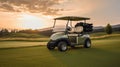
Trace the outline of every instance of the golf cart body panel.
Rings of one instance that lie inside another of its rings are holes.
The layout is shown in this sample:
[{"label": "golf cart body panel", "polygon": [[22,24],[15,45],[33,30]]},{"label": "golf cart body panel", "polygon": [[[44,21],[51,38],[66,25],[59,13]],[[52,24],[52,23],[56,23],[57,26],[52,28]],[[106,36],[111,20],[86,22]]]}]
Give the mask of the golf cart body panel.
[{"label": "golf cart body panel", "polygon": [[69,41],[70,41],[72,45],[75,44],[79,45],[83,45],[85,40],[88,38],[89,38],[91,37],[87,34],[83,35],[77,34],[68,34]]},{"label": "golf cart body panel", "polygon": [[[56,48],[54,47],[58,46],[58,48],[60,51],[64,51],[68,48],[65,46],[71,46],[80,45],[84,45],[84,47],[89,48],[91,45],[90,37],[87,32],[91,32],[92,30],[92,24],[90,24],[86,23],[86,20],[90,20],[90,18],[81,17],[71,16],[67,16],[63,17],[59,17],[54,19],[55,21],[54,20],[53,30],[54,34],[52,36],[51,34],[50,40],[47,45],[48,49],[51,49],[49,50]],[[63,28],[62,26],[61,29],[58,25],[56,28],[56,20],[67,20],[66,25],[65,23]],[[83,23],[79,22],[81,23],[77,23],[73,28],[72,23],[72,21],[83,21]],[[63,29],[65,30],[60,30]],[[57,28],[58,26],[59,28]]]},{"label": "golf cart body panel", "polygon": [[58,32],[56,33],[52,35],[51,35],[50,39],[52,40],[56,40],[62,38],[68,38],[67,34],[66,36],[64,32]]}]

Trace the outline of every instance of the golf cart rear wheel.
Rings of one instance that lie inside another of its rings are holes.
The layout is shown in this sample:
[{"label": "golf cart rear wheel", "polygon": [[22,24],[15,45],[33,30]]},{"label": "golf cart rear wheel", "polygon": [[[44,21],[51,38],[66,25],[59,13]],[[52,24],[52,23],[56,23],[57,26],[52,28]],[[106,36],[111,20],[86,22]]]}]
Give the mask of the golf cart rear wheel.
[{"label": "golf cart rear wheel", "polygon": [[56,49],[54,48],[56,47],[52,44],[47,44],[47,48],[50,50]]},{"label": "golf cart rear wheel", "polygon": [[85,48],[90,48],[91,46],[91,40],[90,39],[86,39],[84,45]]},{"label": "golf cart rear wheel", "polygon": [[67,50],[68,48],[67,44],[68,46],[67,42],[63,41],[60,41],[58,44],[58,49],[59,51],[63,51],[63,52]]}]

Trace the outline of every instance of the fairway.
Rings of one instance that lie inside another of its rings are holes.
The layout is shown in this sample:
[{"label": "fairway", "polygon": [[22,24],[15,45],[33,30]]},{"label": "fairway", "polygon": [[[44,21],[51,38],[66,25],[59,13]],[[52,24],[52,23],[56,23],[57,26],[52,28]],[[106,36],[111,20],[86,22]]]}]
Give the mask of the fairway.
[{"label": "fairway", "polygon": [[[12,48],[0,49],[0,67],[120,67],[120,39],[118,36],[116,40],[116,38],[111,39],[113,38],[98,40],[92,40],[92,48],[87,49],[82,47],[82,46],[74,48],[74,49],[69,48],[69,50],[65,52],[60,52],[56,49],[52,51],[49,51],[46,47],[46,46],[27,47],[22,48],[16,47],[18,48]],[[31,43],[35,43],[33,42],[28,42]],[[19,45],[20,43],[20,42],[18,43]],[[17,44],[17,42],[15,43]],[[0,44],[1,46],[1,42]]]},{"label": "fairway", "polygon": [[25,47],[38,46],[44,45],[48,43],[46,42],[33,42],[21,41],[3,41],[1,42],[0,43],[0,48],[14,48]]}]

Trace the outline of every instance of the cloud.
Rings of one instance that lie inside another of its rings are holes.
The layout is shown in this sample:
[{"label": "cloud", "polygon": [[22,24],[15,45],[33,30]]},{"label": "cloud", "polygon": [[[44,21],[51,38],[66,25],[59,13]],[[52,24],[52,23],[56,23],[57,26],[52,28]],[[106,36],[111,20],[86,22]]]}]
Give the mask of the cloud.
[{"label": "cloud", "polygon": [[64,16],[65,15],[84,15],[89,13],[93,11],[95,11],[93,10],[100,8],[97,6],[101,6],[100,3],[101,5],[101,1],[99,0],[65,0],[61,3],[63,4],[57,5],[56,4],[56,9],[57,7],[60,8],[58,7],[63,8],[65,9],[62,11],[59,12]]},{"label": "cloud", "polygon": [[[15,11],[13,7],[8,4],[2,4],[1,3],[0,8],[3,8],[0,10],[6,11],[10,10],[9,11],[11,12],[12,10],[12,12]],[[6,9],[7,9],[8,10],[6,10]]]},{"label": "cloud", "polygon": [[52,6],[60,4],[61,1],[65,1],[63,0],[0,0],[0,10],[3,11],[17,12],[21,12],[26,11],[33,13],[41,13],[47,15],[59,15],[58,12],[62,10],[58,8],[52,8]]}]

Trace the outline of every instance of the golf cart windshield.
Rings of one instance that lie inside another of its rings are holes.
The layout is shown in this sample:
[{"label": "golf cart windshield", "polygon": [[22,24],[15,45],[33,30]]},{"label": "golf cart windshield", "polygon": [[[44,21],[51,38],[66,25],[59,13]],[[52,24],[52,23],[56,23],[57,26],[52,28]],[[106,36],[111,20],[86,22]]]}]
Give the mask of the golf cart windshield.
[{"label": "golf cart windshield", "polygon": [[58,20],[53,29],[53,32],[61,32],[65,31],[67,22],[66,22],[62,20]]}]

